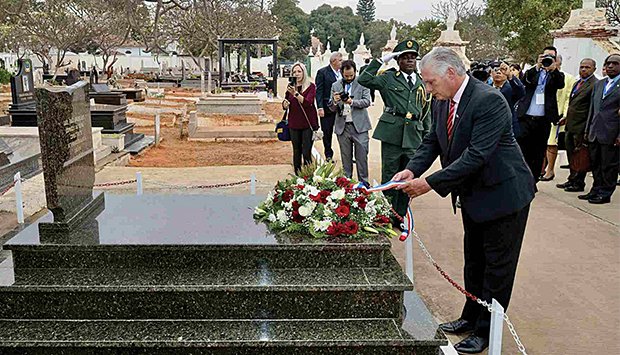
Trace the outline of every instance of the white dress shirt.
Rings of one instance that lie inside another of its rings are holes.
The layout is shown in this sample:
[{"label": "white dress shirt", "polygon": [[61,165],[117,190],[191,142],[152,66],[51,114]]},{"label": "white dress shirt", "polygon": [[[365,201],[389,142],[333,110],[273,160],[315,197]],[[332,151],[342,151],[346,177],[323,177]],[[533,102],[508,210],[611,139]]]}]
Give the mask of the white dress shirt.
[{"label": "white dress shirt", "polygon": [[462,96],[466,87],[467,86],[470,79],[468,75],[466,75],[464,80],[455,95],[452,99],[455,103],[454,108],[453,125],[453,130],[454,128],[455,121],[457,114],[456,116],[456,112],[458,112],[458,107]]},{"label": "white dress shirt", "polygon": [[416,77],[415,72],[410,75],[404,72],[400,72],[403,74],[405,81],[409,82],[409,77],[411,77],[411,80],[414,85],[416,84],[417,76]]}]

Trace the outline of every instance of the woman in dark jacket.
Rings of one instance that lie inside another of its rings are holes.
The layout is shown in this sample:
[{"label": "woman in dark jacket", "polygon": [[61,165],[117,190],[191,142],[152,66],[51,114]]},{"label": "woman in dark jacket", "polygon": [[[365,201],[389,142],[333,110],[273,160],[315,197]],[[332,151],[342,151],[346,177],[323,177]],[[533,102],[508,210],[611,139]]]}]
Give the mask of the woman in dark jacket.
[{"label": "woman in dark jacket", "polygon": [[298,174],[301,169],[302,163],[302,156],[304,165],[311,163],[312,159],[313,131],[319,129],[317,113],[315,106],[316,86],[311,81],[307,73],[305,65],[301,63],[295,63],[291,69],[292,75],[296,80],[296,85],[288,85],[285,98],[282,104],[284,109],[289,109],[288,122],[293,150],[293,162],[295,174]]}]

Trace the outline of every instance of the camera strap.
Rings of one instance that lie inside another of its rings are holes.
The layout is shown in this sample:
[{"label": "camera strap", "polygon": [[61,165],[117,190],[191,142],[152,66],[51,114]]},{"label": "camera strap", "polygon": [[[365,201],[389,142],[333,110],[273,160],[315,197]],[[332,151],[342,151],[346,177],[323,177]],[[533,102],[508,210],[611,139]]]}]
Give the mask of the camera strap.
[{"label": "camera strap", "polygon": [[[300,107],[309,126],[313,131],[316,131],[310,122],[305,110],[302,104],[295,98],[295,100]],[[303,96],[301,93],[299,94]],[[305,101],[305,98],[304,99]]]}]

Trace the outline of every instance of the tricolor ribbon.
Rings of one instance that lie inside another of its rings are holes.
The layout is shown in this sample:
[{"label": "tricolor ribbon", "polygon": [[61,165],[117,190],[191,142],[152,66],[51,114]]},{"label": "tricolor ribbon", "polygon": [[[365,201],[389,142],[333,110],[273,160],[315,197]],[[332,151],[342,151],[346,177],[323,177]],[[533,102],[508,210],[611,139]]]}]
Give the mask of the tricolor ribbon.
[{"label": "tricolor ribbon", "polygon": [[[402,181],[391,181],[384,184],[379,185],[369,188],[368,188],[361,183],[354,185],[353,188],[359,189],[363,189],[369,192],[381,192],[395,188],[404,185],[408,182]],[[413,215],[411,207],[411,198],[410,201],[405,218],[405,224],[406,228],[403,230],[399,239],[401,241],[405,241],[411,234],[414,228],[414,222]]]}]

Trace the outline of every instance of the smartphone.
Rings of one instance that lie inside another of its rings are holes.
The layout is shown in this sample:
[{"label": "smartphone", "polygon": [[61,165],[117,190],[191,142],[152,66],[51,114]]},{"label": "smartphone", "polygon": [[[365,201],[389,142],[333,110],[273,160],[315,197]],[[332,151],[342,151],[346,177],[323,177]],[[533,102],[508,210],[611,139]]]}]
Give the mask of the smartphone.
[{"label": "smartphone", "polygon": [[297,82],[297,78],[293,77],[289,77],[289,85],[295,87]]}]

